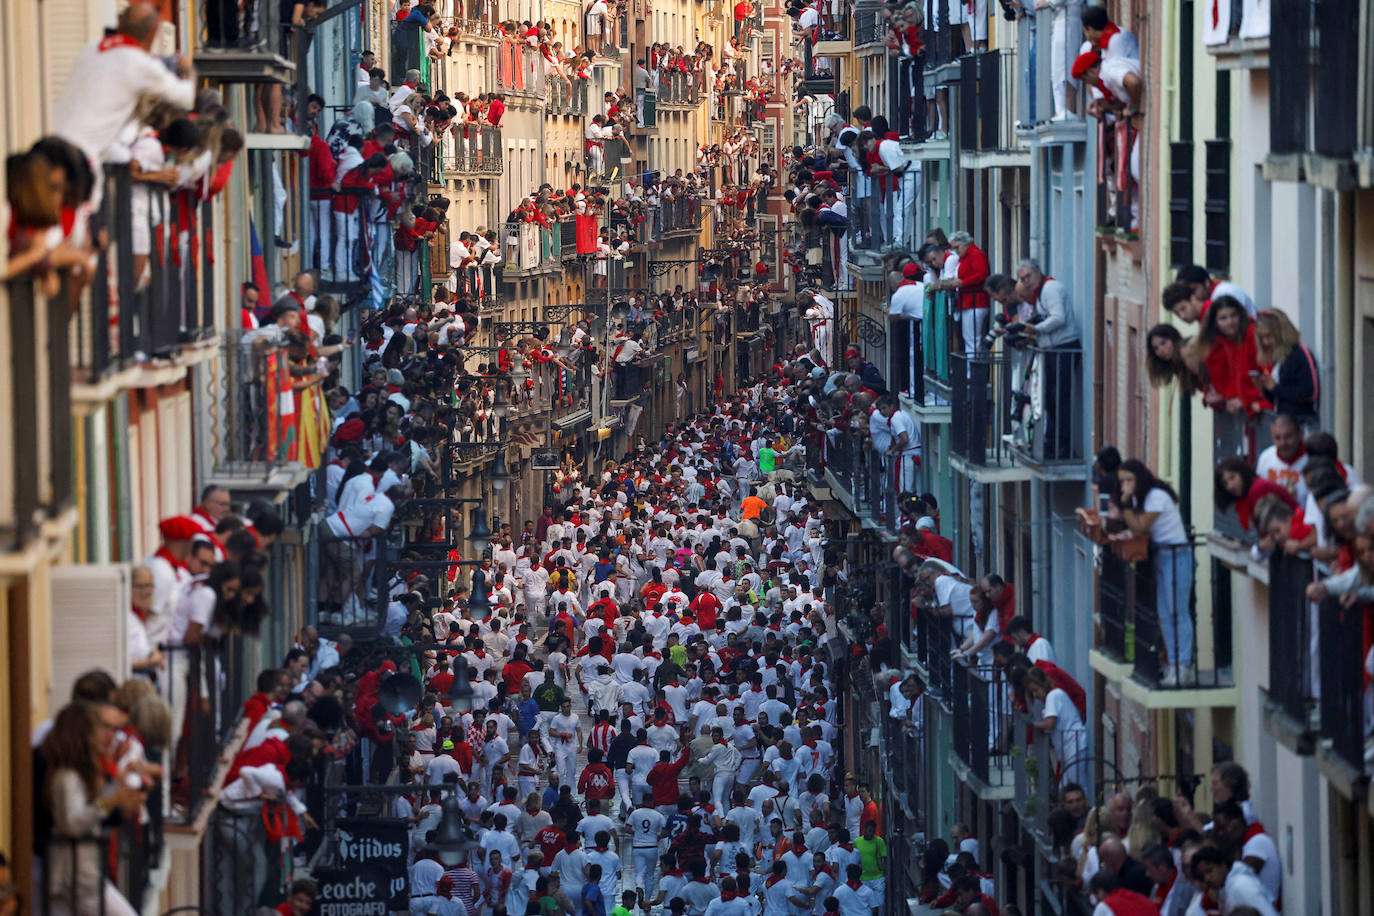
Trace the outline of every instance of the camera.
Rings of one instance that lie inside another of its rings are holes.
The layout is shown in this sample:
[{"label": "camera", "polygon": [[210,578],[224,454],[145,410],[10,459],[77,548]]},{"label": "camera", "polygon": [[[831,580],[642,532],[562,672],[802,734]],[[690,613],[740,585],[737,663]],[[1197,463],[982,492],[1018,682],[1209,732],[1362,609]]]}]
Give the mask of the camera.
[{"label": "camera", "polygon": [[999,312],[993,316],[994,327],[989,329],[982,341],[982,347],[989,350],[995,343],[999,336],[998,331],[1005,331],[1007,326],[1007,319],[1005,314]]}]

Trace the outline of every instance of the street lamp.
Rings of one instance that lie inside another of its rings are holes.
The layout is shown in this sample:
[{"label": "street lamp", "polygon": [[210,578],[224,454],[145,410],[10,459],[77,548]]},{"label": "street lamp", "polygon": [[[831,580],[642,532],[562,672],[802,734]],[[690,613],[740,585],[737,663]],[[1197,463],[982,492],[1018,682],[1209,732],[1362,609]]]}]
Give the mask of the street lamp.
[{"label": "street lamp", "polygon": [[463,663],[455,666],[454,678],[446,695],[444,704],[445,708],[454,710],[460,715],[472,711],[474,703],[474,693],[470,684],[467,664]]},{"label": "street lamp", "polygon": [[499,492],[505,490],[507,486],[513,477],[508,471],[504,451],[498,451],[495,458],[491,469],[486,476],[492,487],[493,491]]},{"label": "street lamp", "polygon": [[466,539],[478,556],[485,553],[490,543],[492,533],[488,526],[485,506],[479,505],[472,510],[472,521]]},{"label": "street lamp", "polygon": [[459,803],[457,791],[446,795],[441,803],[442,817],[439,825],[430,844],[435,851],[441,863],[450,867],[465,862],[478,846],[468,827]]},{"label": "street lamp", "polygon": [[506,393],[506,386],[503,379],[499,379],[496,388],[495,395],[491,407],[493,415],[499,420],[504,420],[508,416],[511,405]]}]

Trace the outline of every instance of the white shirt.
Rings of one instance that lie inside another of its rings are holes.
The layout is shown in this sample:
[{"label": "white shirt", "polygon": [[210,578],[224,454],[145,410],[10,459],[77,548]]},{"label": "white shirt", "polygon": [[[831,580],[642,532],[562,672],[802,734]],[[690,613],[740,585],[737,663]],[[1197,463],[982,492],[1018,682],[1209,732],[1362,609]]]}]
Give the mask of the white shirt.
[{"label": "white shirt", "polygon": [[1143,511],[1151,513],[1158,513],[1150,528],[1151,542],[1158,545],[1182,545],[1187,543],[1187,534],[1177,504],[1165,490],[1156,487],[1151,489],[1145,496]]},{"label": "white shirt", "polygon": [[149,95],[162,99],[181,109],[194,108],[196,87],[193,80],[179,78],[157,58],[138,47],[116,46],[101,52],[97,42],[85,46],[73,64],[70,76],[53,110],[67,115],[57,119],[53,133],[76,144],[95,162],[103,162],[117,142],[130,143],[136,138],[137,126],[132,115],[140,100]]},{"label": "white shirt", "polygon": [[634,848],[656,847],[661,833],[666,822],[665,816],[655,808],[646,806],[635,809],[630,816],[629,821],[632,832]]},{"label": "white shirt", "polygon": [[1286,462],[1278,455],[1276,447],[1272,445],[1262,451],[1255,465],[1256,475],[1284,487],[1293,495],[1300,506],[1306,503],[1309,492],[1301,472],[1307,465],[1308,457],[1305,451],[1292,462]]}]

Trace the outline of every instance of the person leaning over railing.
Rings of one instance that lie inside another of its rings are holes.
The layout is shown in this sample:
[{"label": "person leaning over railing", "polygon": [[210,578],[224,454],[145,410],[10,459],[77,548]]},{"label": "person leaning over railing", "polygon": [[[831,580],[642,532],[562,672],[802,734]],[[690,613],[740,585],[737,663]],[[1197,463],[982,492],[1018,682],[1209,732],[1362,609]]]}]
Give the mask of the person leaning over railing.
[{"label": "person leaning over railing", "polygon": [[79,703],[68,704],[58,715],[39,750],[44,782],[38,787],[42,808],[51,820],[38,826],[39,839],[47,841],[43,892],[50,914],[101,913],[107,916],[137,916],[137,911],[103,875],[101,828],[123,817],[136,817],[146,797],[136,769],[110,777],[104,764],[118,728],[104,717],[118,712],[114,706]]}]

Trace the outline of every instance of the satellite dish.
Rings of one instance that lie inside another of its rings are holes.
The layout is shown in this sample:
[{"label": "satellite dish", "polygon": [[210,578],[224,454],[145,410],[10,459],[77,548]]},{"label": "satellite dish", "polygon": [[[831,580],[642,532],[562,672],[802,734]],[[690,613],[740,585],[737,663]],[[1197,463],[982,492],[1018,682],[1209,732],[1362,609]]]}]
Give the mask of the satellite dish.
[{"label": "satellite dish", "polygon": [[423,686],[417,678],[410,674],[400,673],[389,678],[378,688],[378,700],[391,715],[399,715],[416,707],[422,697]]}]

